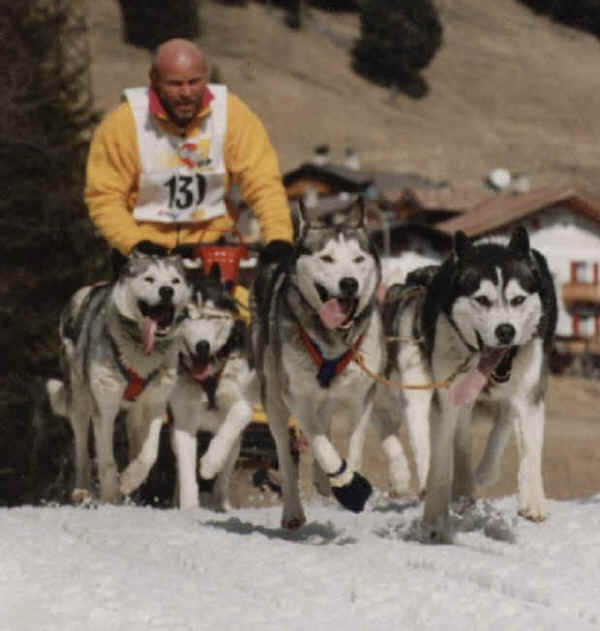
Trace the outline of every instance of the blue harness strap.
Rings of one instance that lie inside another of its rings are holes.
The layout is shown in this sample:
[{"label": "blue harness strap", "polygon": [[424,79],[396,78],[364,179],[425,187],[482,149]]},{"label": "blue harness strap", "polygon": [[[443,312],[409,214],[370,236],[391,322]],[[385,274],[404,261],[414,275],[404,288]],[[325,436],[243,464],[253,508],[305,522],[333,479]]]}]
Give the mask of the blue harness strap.
[{"label": "blue harness strap", "polygon": [[310,338],[304,329],[299,324],[299,328],[302,340],[318,369],[316,377],[321,387],[325,388],[329,387],[334,378],[339,375],[353,358],[361,343],[363,338],[362,334],[356,341],[351,348],[337,358],[329,359],[324,357],[318,344]]}]

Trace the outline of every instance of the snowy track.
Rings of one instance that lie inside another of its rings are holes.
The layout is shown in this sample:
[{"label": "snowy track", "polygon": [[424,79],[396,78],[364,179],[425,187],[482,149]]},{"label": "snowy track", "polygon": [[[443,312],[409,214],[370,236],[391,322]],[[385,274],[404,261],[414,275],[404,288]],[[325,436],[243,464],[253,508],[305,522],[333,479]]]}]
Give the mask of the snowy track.
[{"label": "snowy track", "polygon": [[550,503],[550,519],[539,525],[515,518],[516,499],[512,497],[479,504],[469,520],[465,520],[453,546],[427,546],[414,541],[412,533],[422,507],[380,497],[361,515],[345,512],[325,500],[307,505],[309,523],[297,532],[289,533],[279,528],[280,508],[234,510],[222,515],[200,509],[188,512],[124,506],[83,509],[63,507],[0,509],[0,612],[0,631],[53,631],[242,630],[329,631],[343,625],[343,631],[433,629],[572,630],[600,628],[600,495],[586,500]]}]

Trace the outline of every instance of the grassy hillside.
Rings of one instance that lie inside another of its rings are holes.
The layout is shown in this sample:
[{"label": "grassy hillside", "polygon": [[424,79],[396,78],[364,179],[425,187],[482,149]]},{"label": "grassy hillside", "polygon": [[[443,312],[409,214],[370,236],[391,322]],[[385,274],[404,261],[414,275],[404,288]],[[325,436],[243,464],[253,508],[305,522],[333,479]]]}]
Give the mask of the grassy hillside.
[{"label": "grassy hillside", "polygon": [[[370,84],[351,72],[348,48],[360,32],[356,14],[333,14],[310,8],[307,27],[296,33],[284,27],[281,12],[255,3],[241,9],[203,0],[200,12],[203,28],[200,43],[207,48],[223,79],[261,115],[280,156],[283,170],[291,169],[309,157],[315,144],[329,143],[334,161],[342,161],[345,146],[353,146],[365,168],[416,172],[434,179],[448,179],[456,189],[483,189],[483,177],[496,166],[529,173],[534,187],[566,181],[600,197],[600,183],[596,175],[600,160],[600,84],[598,39],[557,24],[533,13],[515,0],[436,0],[444,30],[444,44],[425,73],[430,86],[430,96],[416,101]],[[94,90],[99,108],[114,107],[123,87],[146,82],[149,53],[122,43],[117,0],[97,0],[89,3]]]}]

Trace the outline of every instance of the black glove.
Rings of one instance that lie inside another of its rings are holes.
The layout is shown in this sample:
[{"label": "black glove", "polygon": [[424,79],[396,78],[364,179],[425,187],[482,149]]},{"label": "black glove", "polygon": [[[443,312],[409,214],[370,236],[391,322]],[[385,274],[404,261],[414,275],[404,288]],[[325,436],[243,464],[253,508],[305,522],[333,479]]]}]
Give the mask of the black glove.
[{"label": "black glove", "polygon": [[265,248],[260,252],[259,263],[264,264],[279,263],[289,265],[295,258],[295,254],[296,254],[294,246],[289,242],[281,240],[273,240],[267,244]]},{"label": "black glove", "polygon": [[187,243],[185,244],[180,244],[171,250],[171,255],[177,255],[185,259],[194,259],[194,252],[197,244],[191,243]]},{"label": "black glove", "polygon": [[141,240],[132,248],[132,252],[148,256],[156,256],[165,257],[169,255],[169,250],[165,247],[148,240]]}]

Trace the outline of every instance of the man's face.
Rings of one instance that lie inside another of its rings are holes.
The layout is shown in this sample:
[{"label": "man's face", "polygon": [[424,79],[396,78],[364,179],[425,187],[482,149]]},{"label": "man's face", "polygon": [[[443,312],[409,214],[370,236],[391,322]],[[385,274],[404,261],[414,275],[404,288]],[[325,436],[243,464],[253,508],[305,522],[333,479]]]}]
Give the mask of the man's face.
[{"label": "man's face", "polygon": [[205,64],[196,59],[181,56],[153,68],[150,74],[152,87],[157,93],[169,117],[180,127],[185,127],[196,115],[201,110],[204,91],[208,82],[208,70]]}]

